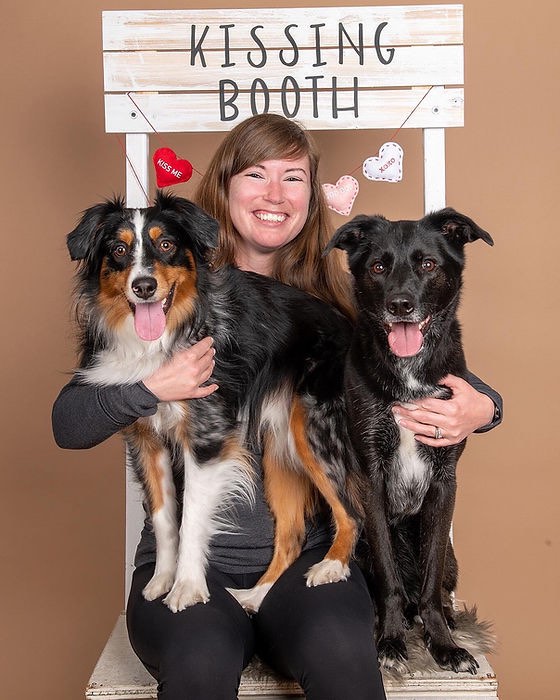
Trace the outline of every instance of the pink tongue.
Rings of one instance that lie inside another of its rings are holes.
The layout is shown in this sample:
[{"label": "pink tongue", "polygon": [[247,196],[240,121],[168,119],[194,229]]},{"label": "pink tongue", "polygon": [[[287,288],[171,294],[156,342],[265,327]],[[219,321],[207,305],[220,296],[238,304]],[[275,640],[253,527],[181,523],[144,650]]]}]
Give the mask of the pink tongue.
[{"label": "pink tongue", "polygon": [[134,321],[135,329],[138,336],[143,340],[149,341],[159,339],[165,330],[166,320],[161,301],[150,303],[143,303],[135,305]]},{"label": "pink tongue", "polygon": [[415,355],[420,351],[423,341],[423,337],[418,325],[413,323],[394,323],[388,336],[388,340],[391,351],[396,355],[400,357],[406,357]]}]

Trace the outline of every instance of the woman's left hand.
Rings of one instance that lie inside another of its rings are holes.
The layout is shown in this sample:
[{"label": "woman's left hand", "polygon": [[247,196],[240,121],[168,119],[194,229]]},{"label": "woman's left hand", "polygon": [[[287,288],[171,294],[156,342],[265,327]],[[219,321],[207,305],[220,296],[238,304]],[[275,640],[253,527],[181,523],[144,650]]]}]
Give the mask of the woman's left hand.
[{"label": "woman's left hand", "polygon": [[448,387],[452,392],[452,397],[448,400],[432,398],[419,399],[404,406],[399,404],[392,408],[396,421],[400,426],[413,432],[417,441],[430,446],[437,447],[449,446],[459,443],[475,430],[486,425],[492,421],[494,413],[494,402],[487,396],[477,391],[467,381],[449,374],[440,383]]}]

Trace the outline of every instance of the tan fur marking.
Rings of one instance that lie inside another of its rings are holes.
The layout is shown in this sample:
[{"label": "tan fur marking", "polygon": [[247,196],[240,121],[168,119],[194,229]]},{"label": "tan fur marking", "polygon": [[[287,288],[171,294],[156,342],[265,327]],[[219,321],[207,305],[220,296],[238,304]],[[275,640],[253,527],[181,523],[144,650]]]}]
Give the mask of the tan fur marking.
[{"label": "tan fur marking", "polygon": [[156,241],[162,234],[162,228],[158,226],[154,226],[149,229],[148,234],[152,241]]},{"label": "tan fur marking", "polygon": [[132,246],[133,242],[135,238],[135,234],[133,230],[128,228],[124,228],[119,230],[117,235],[118,239],[125,243],[129,246]]},{"label": "tan fur marking", "polygon": [[307,439],[306,418],[305,408],[297,397],[294,401],[290,420],[290,424],[296,447],[303,468],[312,482],[331,508],[336,530],[335,536],[331,547],[325,557],[327,559],[338,560],[347,565],[350,560],[357,535],[357,524],[348,514],[335,488],[316,458]]},{"label": "tan fur marking", "polygon": [[191,264],[191,270],[185,267],[167,266],[159,262],[154,264],[154,275],[158,282],[158,287],[166,292],[157,298],[164,298],[175,284],[175,290],[172,305],[167,315],[167,328],[172,331],[187,319],[193,316],[197,294],[196,287],[197,277],[195,264],[192,255],[188,250],[187,255]]},{"label": "tan fur marking", "polygon": [[126,318],[131,312],[125,293],[129,270],[116,271],[110,270],[107,265],[106,261],[104,261],[101,268],[99,281],[100,289],[98,300],[106,322],[109,327],[116,328],[123,323]]},{"label": "tan fur marking", "polygon": [[257,584],[274,583],[279,577],[299,556],[305,534],[305,514],[313,510],[315,500],[312,486],[306,476],[281,463],[274,458],[275,450],[266,447],[273,438],[268,432],[264,441],[263,461],[264,483],[267,501],[275,519],[275,533],[274,554],[270,565]]},{"label": "tan fur marking", "polygon": [[158,511],[163,505],[164,500],[163,485],[163,474],[158,462],[159,457],[164,453],[164,448],[154,432],[139,419],[134,425],[124,429],[123,433],[133,448],[137,450],[140,457],[143,474],[143,485],[147,493],[149,508],[152,515]]}]

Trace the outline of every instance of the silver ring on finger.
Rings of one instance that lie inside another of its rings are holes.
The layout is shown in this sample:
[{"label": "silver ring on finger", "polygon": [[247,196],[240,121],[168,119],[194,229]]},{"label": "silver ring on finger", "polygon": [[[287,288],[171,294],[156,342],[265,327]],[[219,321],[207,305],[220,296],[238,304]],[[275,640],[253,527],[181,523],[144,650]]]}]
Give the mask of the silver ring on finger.
[{"label": "silver ring on finger", "polygon": [[437,441],[438,440],[443,438],[443,433],[440,427],[436,426],[435,427],[434,437]]}]

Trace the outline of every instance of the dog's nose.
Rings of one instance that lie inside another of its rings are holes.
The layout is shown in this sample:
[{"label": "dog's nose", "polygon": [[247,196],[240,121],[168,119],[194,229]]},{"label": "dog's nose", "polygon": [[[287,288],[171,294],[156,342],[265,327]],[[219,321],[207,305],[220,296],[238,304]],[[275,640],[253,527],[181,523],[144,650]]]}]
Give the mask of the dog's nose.
[{"label": "dog's nose", "polygon": [[387,301],[387,309],[392,315],[400,317],[410,315],[414,310],[414,304],[411,299],[404,295],[396,295]]},{"label": "dog's nose", "polygon": [[147,299],[154,295],[157,288],[157,282],[155,278],[147,276],[134,279],[131,285],[133,293],[140,299]]}]

